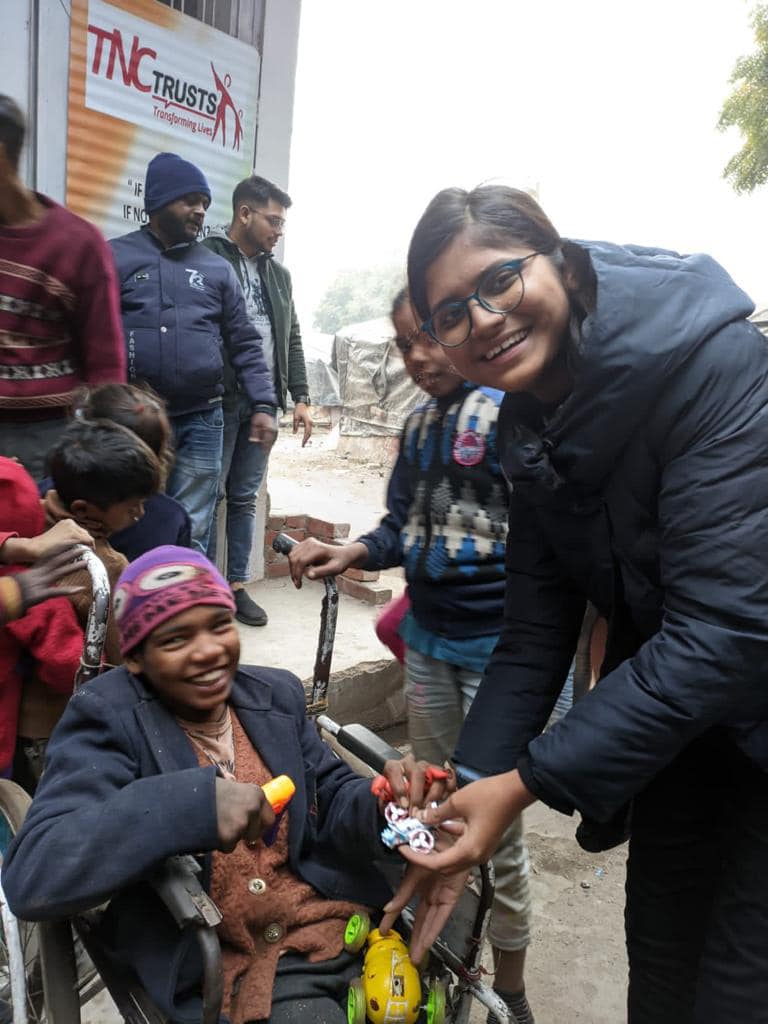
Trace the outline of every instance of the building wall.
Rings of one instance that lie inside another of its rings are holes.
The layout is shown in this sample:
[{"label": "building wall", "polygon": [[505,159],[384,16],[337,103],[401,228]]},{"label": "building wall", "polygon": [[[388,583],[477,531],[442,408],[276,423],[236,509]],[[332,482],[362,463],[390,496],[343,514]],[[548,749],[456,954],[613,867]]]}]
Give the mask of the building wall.
[{"label": "building wall", "polygon": [[259,124],[257,133],[255,167],[257,173],[274,181],[283,188],[288,187],[291,136],[292,132],[295,84],[301,0],[267,0],[265,15],[259,115]]}]

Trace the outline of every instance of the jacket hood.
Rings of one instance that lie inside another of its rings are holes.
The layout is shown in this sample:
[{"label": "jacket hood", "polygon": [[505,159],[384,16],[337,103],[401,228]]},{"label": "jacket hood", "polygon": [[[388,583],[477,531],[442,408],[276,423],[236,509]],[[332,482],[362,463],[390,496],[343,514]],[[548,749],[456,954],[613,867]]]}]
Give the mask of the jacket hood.
[{"label": "jacket hood", "polygon": [[237,248],[229,237],[225,228],[219,227],[213,227],[205,238],[210,239],[219,239],[224,241],[235,248]]},{"label": "jacket hood", "polygon": [[7,458],[0,458],[0,506],[3,518],[3,530],[13,532],[24,538],[34,537],[43,532],[45,526],[44,515],[36,484],[30,475],[21,464]]},{"label": "jacket hood", "polygon": [[541,422],[542,406],[528,394],[507,395],[502,406],[502,422],[510,440],[505,446],[503,467],[510,481],[528,479],[555,490],[565,478],[590,490],[604,478],[631,434],[639,427],[668,380],[712,335],[731,322],[747,317],[754,309],[753,303],[714,259],[702,254],[682,255],[666,250],[578,241],[588,255],[596,277],[596,308],[584,319],[576,343],[573,390],[552,415],[544,431],[534,425]]}]

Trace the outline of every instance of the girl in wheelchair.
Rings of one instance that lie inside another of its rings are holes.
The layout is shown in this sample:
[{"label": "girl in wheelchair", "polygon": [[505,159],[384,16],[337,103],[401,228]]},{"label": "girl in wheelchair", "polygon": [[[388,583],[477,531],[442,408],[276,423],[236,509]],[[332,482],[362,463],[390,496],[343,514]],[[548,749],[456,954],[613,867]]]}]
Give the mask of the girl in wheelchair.
[{"label": "girl in wheelchair", "polygon": [[[343,1021],[348,982],[359,970],[358,960],[342,950],[345,921],[362,907],[381,907],[391,892],[373,861],[386,856],[379,837],[383,822],[368,783],[330,752],[305,716],[303,690],[296,676],[282,670],[238,665],[240,649],[231,590],[210,562],[196,551],[166,545],[144,555],[123,571],[113,598],[124,664],[81,688],[73,697],[50,742],[45,774],[26,820],[3,865],[3,886],[17,916],[30,921],[70,917],[110,901],[95,927],[98,944],[110,960],[130,967],[160,1010],[173,1022],[200,1020],[200,960],[188,934],[180,931],[148,881],[171,854],[194,854],[203,860],[203,883],[224,916],[219,928],[224,978],[223,1015],[234,1024],[256,1021]],[[279,773],[292,777],[297,793],[277,821],[260,786]]]}]

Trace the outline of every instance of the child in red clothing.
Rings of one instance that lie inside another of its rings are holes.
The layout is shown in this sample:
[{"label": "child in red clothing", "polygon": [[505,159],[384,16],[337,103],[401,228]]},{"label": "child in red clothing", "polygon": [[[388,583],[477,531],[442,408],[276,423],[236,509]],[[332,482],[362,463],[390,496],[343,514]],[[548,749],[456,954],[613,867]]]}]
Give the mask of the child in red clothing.
[{"label": "child in red clothing", "polygon": [[[8,776],[13,761],[22,688],[26,680],[36,678],[49,690],[59,694],[70,694],[83,647],[83,634],[65,590],[62,595],[45,600],[0,627],[0,774]],[[0,506],[2,513],[0,524],[5,535],[15,533],[22,537],[34,537],[42,533],[45,525],[43,511],[34,481],[19,463],[0,457]],[[14,590],[19,603],[23,599],[24,588],[12,587],[3,579],[23,571],[22,565],[0,565],[0,584],[9,604],[9,618],[15,610]],[[71,564],[64,567],[68,573],[74,568]]]}]

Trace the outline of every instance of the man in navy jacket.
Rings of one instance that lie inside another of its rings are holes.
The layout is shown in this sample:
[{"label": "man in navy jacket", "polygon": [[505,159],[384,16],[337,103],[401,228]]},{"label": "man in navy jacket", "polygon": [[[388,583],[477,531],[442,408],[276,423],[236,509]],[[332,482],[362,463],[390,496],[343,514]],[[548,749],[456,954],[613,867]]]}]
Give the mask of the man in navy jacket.
[{"label": "man in navy jacket", "polygon": [[197,242],[211,198],[209,183],[198,167],[174,154],[161,152],[148,164],[145,186],[145,208],[150,220],[148,226],[111,241],[120,283],[123,326],[127,350],[129,380],[147,381],[166,401],[174,433],[176,458],[166,491],[183,505],[191,518],[193,546],[204,552],[207,548],[221,471],[223,434],[223,351],[236,372],[238,386],[251,406],[251,441],[262,446],[267,454],[275,439],[276,398],[260,337],[247,314],[243,293],[231,265]]}]

